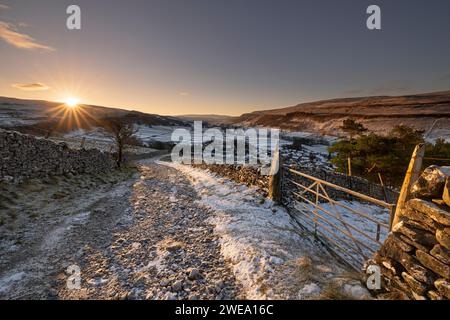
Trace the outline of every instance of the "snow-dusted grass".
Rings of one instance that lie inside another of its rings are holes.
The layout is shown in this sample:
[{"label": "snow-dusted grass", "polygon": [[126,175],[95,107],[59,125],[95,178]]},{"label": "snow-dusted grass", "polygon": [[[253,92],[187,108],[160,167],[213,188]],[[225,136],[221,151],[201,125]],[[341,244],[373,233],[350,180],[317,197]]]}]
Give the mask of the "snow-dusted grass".
[{"label": "snow-dusted grass", "polygon": [[43,115],[41,111],[38,107],[31,105],[16,104],[5,101],[0,97],[0,127],[6,128],[10,127],[27,125],[31,125],[37,123],[42,120]]},{"label": "snow-dusted grass", "polygon": [[[170,126],[158,126],[136,125],[137,131],[136,136],[140,139],[145,142],[159,141],[160,142],[172,142],[172,133],[177,129],[184,129],[192,133],[192,129],[190,127]],[[178,141],[173,141],[176,142]]]},{"label": "snow-dusted grass", "polygon": [[28,119],[23,119],[12,116],[6,115],[0,115],[0,126],[4,128],[29,125],[35,124],[39,122],[38,120]]},{"label": "snow-dusted grass", "polygon": [[330,147],[326,145],[322,145],[318,144],[320,145],[311,145],[313,146],[304,145],[303,147],[308,150],[312,152],[314,152],[323,155],[328,155],[328,147]]},{"label": "snow-dusted grass", "polygon": [[283,159],[286,161],[285,165],[292,165],[299,166],[303,168],[308,168],[315,169],[319,168],[333,171],[334,167],[328,159],[328,155],[327,146],[323,145],[317,145],[311,146],[303,145],[300,150],[285,147],[281,149],[281,154],[283,155]]},{"label": "snow-dusted grass", "polygon": [[[307,221],[303,225],[314,224],[312,219],[316,218],[318,222],[317,229],[318,233],[330,238],[337,242],[347,250],[357,256],[362,252],[368,259],[379,248],[379,244],[368,238],[376,239],[377,231],[377,222],[387,225],[389,222],[389,211],[382,207],[372,204],[355,201],[347,201],[343,200],[334,205],[328,202],[318,204],[322,209],[316,209],[313,205],[306,203],[296,203],[295,208],[299,210],[296,216],[299,221]],[[379,242],[383,242],[388,234],[388,230],[384,226],[380,226],[380,235]],[[364,243],[356,246],[351,237],[344,234],[341,230],[345,231],[358,241]],[[365,217],[355,213],[345,207],[361,213],[371,218],[376,221],[371,221]],[[314,215],[313,211],[317,213],[321,218]],[[355,230],[361,230],[365,235]],[[351,259],[347,254],[342,254],[346,256]],[[312,231],[312,227],[308,227]]]},{"label": "snow-dusted grass", "polygon": [[[104,129],[98,127],[91,130],[78,129],[65,134],[63,139],[59,138],[61,141],[65,140],[70,142],[75,140],[75,145],[79,144],[82,138],[86,138],[86,146],[89,147],[93,144],[95,148],[99,148],[102,150],[109,150],[109,147],[113,144],[113,140],[110,134],[106,133]],[[171,142],[171,138],[172,132],[178,128],[191,129],[187,127],[157,126],[139,125],[135,125],[136,132],[135,135],[138,139],[145,143],[149,143],[157,141],[166,143],[167,142]]]},{"label": "snow-dusted grass", "polygon": [[320,137],[320,138],[325,140],[326,142],[330,144],[334,142],[339,138],[336,136],[325,135],[321,134],[312,132],[300,131],[291,131],[289,132],[284,132],[282,135],[288,139],[299,138],[310,138],[312,139]]},{"label": "snow-dusted grass", "polygon": [[22,271],[18,272],[17,272],[9,274],[8,275],[1,278],[0,279],[0,293],[3,293],[8,291],[13,284],[17,282],[22,280],[26,275],[26,273]]},{"label": "snow-dusted grass", "polygon": [[138,131],[137,130],[136,136],[143,141],[148,142],[146,141],[151,141],[170,142],[171,140],[171,135],[175,127],[165,126],[152,126],[152,127],[145,125],[137,125],[136,127]]},{"label": "snow-dusted grass", "polygon": [[267,277],[279,263],[283,263],[284,260],[293,258],[288,249],[289,245],[296,243],[300,246],[304,246],[304,240],[298,234],[289,216],[285,210],[276,206],[269,200],[262,203],[262,199],[256,195],[256,190],[242,185],[234,189],[225,179],[217,178],[206,172],[185,166],[171,163],[162,163],[175,168],[189,176],[195,188],[202,196],[201,203],[218,213],[210,218],[210,222],[215,225],[215,231],[220,237],[222,254],[233,266],[235,275],[246,289],[247,297],[252,299],[265,298],[267,293],[262,288]]},{"label": "snow-dusted grass", "polygon": [[[106,152],[110,152],[111,150],[115,151],[115,143],[113,137],[109,134],[102,128],[97,127],[90,130],[78,129],[67,133],[62,136],[49,137],[51,138],[49,139],[57,143],[62,142],[66,143],[69,147],[73,149],[77,149],[81,148],[81,143],[83,138],[85,139],[83,147],[85,149],[97,149]],[[135,154],[146,154],[151,153],[157,151],[157,150],[151,148],[126,145],[125,148],[125,152]]]},{"label": "snow-dusted grass", "polygon": [[104,129],[98,127],[91,130],[87,130],[81,129],[74,130],[65,134],[64,137],[69,138],[83,138],[83,137],[87,139],[101,141],[109,143],[113,142],[112,141],[112,139],[110,135],[106,133]]}]

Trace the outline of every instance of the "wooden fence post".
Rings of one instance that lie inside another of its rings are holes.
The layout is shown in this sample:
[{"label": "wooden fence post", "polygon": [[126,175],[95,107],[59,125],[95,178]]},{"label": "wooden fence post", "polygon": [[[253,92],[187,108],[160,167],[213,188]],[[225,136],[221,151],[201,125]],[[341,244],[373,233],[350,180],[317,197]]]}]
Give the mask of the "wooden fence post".
[{"label": "wooden fence post", "polygon": [[384,198],[385,202],[389,203],[389,200],[386,187],[383,180],[381,175],[379,171],[378,173],[378,176],[380,183],[382,187]]},{"label": "wooden fence post", "polygon": [[281,203],[282,199],[281,189],[282,177],[282,167],[281,158],[279,152],[279,147],[277,144],[275,151],[271,164],[269,175],[269,186],[268,195],[270,199],[277,203]]},{"label": "wooden fence post", "polygon": [[80,143],[80,148],[84,149],[82,148],[84,148],[86,138],[84,137],[82,137],[82,139]]},{"label": "wooden fence post", "polygon": [[413,183],[418,179],[422,165],[422,160],[424,156],[425,148],[425,144],[416,145],[414,150],[407,170],[397,203],[397,204],[391,227],[396,225],[399,221],[400,212],[404,210],[405,203],[409,200],[410,194],[410,190]]},{"label": "wooden fence post", "polygon": [[352,177],[350,176],[352,176],[351,163],[351,159],[349,156],[347,160],[348,162],[348,176]]}]

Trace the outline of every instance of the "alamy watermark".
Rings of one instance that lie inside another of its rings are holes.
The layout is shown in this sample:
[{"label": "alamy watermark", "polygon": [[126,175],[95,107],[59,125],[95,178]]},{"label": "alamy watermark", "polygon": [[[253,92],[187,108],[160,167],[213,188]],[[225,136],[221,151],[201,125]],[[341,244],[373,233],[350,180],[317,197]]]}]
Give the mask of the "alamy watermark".
[{"label": "alamy watermark", "polygon": [[67,29],[72,30],[80,30],[81,28],[81,8],[77,5],[71,5],[67,7],[66,12],[69,16],[67,17],[66,24]]},{"label": "alamy watermark", "polygon": [[367,19],[366,21],[366,25],[369,30],[381,30],[381,8],[377,5],[371,5],[367,8],[366,13],[370,15]]},{"label": "alamy watermark", "polygon": [[172,162],[187,164],[199,164],[203,163],[210,164],[222,164],[255,165],[261,166],[261,174],[265,175],[274,174],[279,170],[273,167],[271,172],[272,155],[278,152],[280,129],[251,128],[245,129],[241,128],[235,129],[228,129],[210,128],[203,131],[203,125],[201,121],[194,121],[193,131],[183,128],[179,128],[173,131],[171,138],[176,144],[173,148],[171,154]]},{"label": "alamy watermark", "polygon": [[379,266],[377,265],[369,265],[366,270],[366,274],[370,275],[368,276],[366,281],[366,285],[369,290],[380,290],[381,288],[381,270]]},{"label": "alamy watermark", "polygon": [[71,265],[67,267],[66,272],[69,275],[66,281],[66,285],[67,289],[72,290],[77,290],[81,289],[81,270],[79,266],[77,265]]},{"label": "alamy watermark", "polygon": [[[68,6],[66,10],[66,14],[69,14],[66,21],[66,25],[67,29],[72,30],[81,30],[81,10],[80,6],[72,4]],[[369,16],[366,21],[366,27],[370,30],[381,30],[381,8],[377,5],[371,5],[367,7],[366,12]]]}]

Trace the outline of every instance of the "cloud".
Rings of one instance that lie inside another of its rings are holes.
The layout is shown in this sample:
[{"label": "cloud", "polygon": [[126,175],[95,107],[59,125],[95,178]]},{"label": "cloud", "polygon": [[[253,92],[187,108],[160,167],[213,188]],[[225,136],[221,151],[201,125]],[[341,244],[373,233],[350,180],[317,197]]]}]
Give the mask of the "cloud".
[{"label": "cloud", "polygon": [[11,8],[7,5],[3,4],[0,3],[0,10],[7,10]]},{"label": "cloud", "polygon": [[47,90],[50,88],[46,85],[41,83],[15,83],[17,84],[12,84],[12,87],[23,90],[32,91],[40,91]]},{"label": "cloud", "polygon": [[179,92],[179,95],[182,96],[188,96],[191,95],[187,92]]},{"label": "cloud", "polygon": [[55,49],[51,47],[37,42],[29,35],[18,32],[17,28],[13,24],[0,21],[0,38],[1,38],[8,43],[16,47],[21,49],[32,50],[36,49],[43,50],[54,51]]}]

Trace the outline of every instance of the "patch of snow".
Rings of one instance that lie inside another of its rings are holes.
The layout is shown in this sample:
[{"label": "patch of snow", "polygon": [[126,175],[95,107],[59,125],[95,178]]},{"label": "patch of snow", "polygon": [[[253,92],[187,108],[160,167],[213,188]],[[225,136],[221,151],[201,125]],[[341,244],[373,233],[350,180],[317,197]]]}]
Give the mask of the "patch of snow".
[{"label": "patch of snow", "polygon": [[164,258],[163,256],[158,255],[156,258],[148,262],[148,264],[144,267],[138,270],[137,272],[143,272],[149,270],[150,268],[154,268],[159,272],[161,272],[165,267],[163,263],[162,262]]},{"label": "patch of snow", "polygon": [[26,273],[22,271],[20,271],[0,278],[0,293],[7,292],[14,283],[22,280],[26,275]]},{"label": "patch of snow", "polygon": [[311,146],[307,145],[303,145],[304,148],[310,151],[320,154],[324,155],[328,155],[328,145],[322,145],[318,144],[320,145],[313,145]]},{"label": "patch of snow", "polygon": [[[156,126],[140,125],[136,125],[137,132],[136,135],[138,138],[145,142],[154,141],[166,142],[170,142],[172,133],[177,127],[167,126]],[[190,128],[185,128],[188,129]]]},{"label": "patch of snow", "polygon": [[64,137],[69,138],[86,138],[86,140],[91,140],[112,143],[113,139],[107,134],[103,128],[97,127],[98,128],[94,128],[91,130],[79,129],[68,132],[69,133],[64,134]]},{"label": "patch of snow", "polygon": [[310,284],[306,284],[303,288],[299,290],[298,294],[298,298],[301,299],[306,299],[311,298],[320,294],[321,290],[321,288],[315,283],[308,283]]},{"label": "patch of snow", "polygon": [[35,124],[39,122],[38,120],[22,119],[13,117],[5,116],[1,115],[3,116],[0,116],[0,126],[6,128],[10,127],[23,126]]},{"label": "patch of snow", "polygon": [[310,132],[296,131],[292,131],[284,134],[286,137],[297,138],[306,138],[316,136],[316,134]]},{"label": "patch of snow", "polygon": [[76,225],[84,224],[88,218],[91,212],[86,212],[82,212],[73,216],[68,217],[58,226],[49,233],[45,238],[42,244],[42,247],[47,249],[57,247],[59,240],[63,237],[66,232],[68,232]]},{"label": "patch of snow", "polygon": [[364,288],[357,284],[352,285],[350,284],[344,284],[343,289],[343,291],[349,295],[350,295],[357,298],[358,299],[366,299],[366,297],[370,296],[370,295],[369,291],[365,288]]},{"label": "patch of snow", "polygon": [[[374,204],[364,203],[357,201],[352,201],[340,200],[334,205],[328,202],[319,204],[321,209],[317,209],[312,204],[304,203],[298,203],[294,206],[301,212],[296,216],[300,222],[307,221],[303,225],[313,224],[312,220],[315,216],[310,212],[315,211],[319,217],[316,218],[319,223],[317,227],[318,232],[336,241],[350,252],[358,254],[359,250],[369,258],[378,248],[379,244],[367,238],[367,236],[375,240],[377,233],[377,225],[382,224],[387,225],[389,222],[389,210]],[[350,234],[356,239],[366,246],[359,245],[360,249],[357,248],[350,237],[342,234],[334,225]],[[388,229],[380,225],[380,242],[384,241],[388,234]],[[345,207],[364,214],[374,220],[374,222],[349,210]],[[339,239],[328,230],[327,230],[319,224],[325,225],[326,228],[331,229],[333,233],[339,235]],[[343,223],[333,216],[339,217],[345,222]],[[366,236],[354,229],[364,232]],[[345,242],[340,240],[345,239]]]},{"label": "patch of snow", "polygon": [[445,142],[450,143],[450,131],[449,129],[441,128],[436,128],[425,138],[426,142],[429,142],[434,144],[438,138],[443,139],[444,139]]},{"label": "patch of snow", "polygon": [[339,139],[337,136],[325,135],[317,133],[312,132],[300,131],[291,131],[289,132],[284,132],[283,131],[282,136],[289,140],[291,140],[294,138],[304,138],[317,139],[319,138],[325,141],[330,144],[332,144],[333,143]]},{"label": "patch of snow", "polygon": [[157,243],[156,257],[153,260],[149,261],[147,265],[137,270],[137,274],[138,273],[149,270],[149,269],[154,268],[159,272],[160,272],[166,268],[166,266],[163,262],[164,260],[168,254],[167,247],[166,249],[167,243],[170,243],[170,240],[166,239]]},{"label": "patch of snow", "polygon": [[331,163],[328,158],[328,146],[322,145],[316,145],[310,146],[306,145],[302,145],[302,149],[295,149],[287,147],[281,147],[281,153],[286,162],[286,165],[293,165],[298,166],[304,168],[320,168],[333,171],[334,166]]},{"label": "patch of snow", "polygon": [[93,286],[100,286],[108,282],[108,279],[102,278],[93,278],[95,279],[90,279],[86,282]]}]

